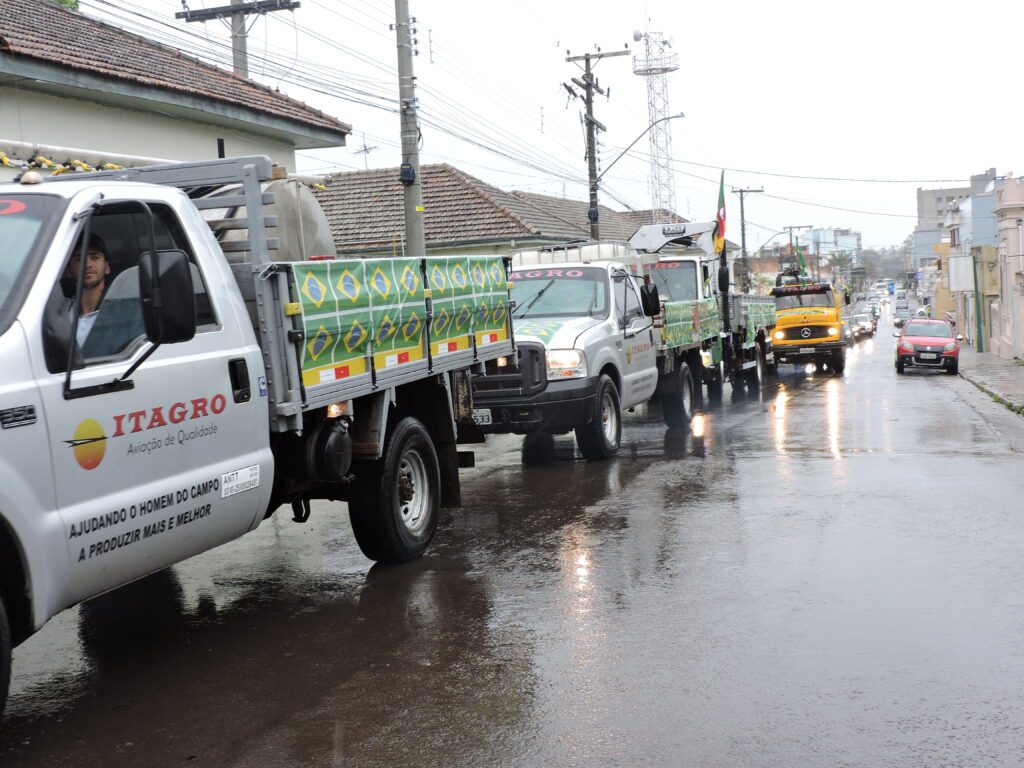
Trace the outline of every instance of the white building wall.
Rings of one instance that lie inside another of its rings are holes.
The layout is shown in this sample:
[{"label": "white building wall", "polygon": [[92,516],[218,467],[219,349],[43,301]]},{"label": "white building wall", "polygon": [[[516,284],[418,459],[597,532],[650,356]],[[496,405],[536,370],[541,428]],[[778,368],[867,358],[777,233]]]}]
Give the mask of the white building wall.
[{"label": "white building wall", "polygon": [[[66,98],[19,88],[0,87],[0,140],[62,146],[93,151],[183,161],[193,161],[217,158],[217,138],[224,138],[226,156],[264,154],[291,171],[295,171],[295,152],[292,144],[221,126],[183,120],[179,117],[95,104],[86,100]],[[70,158],[51,158],[62,161]]]}]

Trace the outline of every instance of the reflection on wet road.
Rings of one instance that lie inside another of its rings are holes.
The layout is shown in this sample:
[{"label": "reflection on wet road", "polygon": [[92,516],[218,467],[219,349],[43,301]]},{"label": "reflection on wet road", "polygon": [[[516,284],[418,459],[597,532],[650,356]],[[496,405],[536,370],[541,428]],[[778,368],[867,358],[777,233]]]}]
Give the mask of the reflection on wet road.
[{"label": "reflection on wet road", "polygon": [[320,505],[308,526],[293,526],[283,514],[249,537],[65,613],[16,651],[12,697],[0,740],[0,764],[7,766],[389,766],[570,765],[813,766],[1011,765],[1024,756],[1024,564],[1024,526],[1019,499],[1024,491],[1024,420],[1005,413],[956,377],[928,374],[894,375],[889,321],[883,317],[877,337],[853,349],[843,378],[786,368],[760,393],[742,392],[698,416],[689,434],[664,429],[656,408],[626,415],[621,456],[604,464],[581,462],[569,437],[557,438],[551,466],[522,469],[518,437],[495,438],[465,477],[465,508],[447,513],[428,558],[400,569],[369,568],[352,539],[342,505]]}]

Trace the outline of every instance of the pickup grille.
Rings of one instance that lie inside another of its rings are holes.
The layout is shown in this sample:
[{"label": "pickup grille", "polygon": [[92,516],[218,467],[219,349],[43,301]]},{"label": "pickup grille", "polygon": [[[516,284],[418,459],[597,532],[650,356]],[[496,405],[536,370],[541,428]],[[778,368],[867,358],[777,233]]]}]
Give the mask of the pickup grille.
[{"label": "pickup grille", "polygon": [[475,377],[473,383],[474,402],[478,405],[487,404],[502,400],[531,396],[545,389],[547,384],[545,350],[541,344],[527,342],[517,344],[518,359],[516,364],[499,368],[493,360],[487,362],[485,367],[486,375]]},{"label": "pickup grille", "polygon": [[828,326],[795,326],[782,329],[777,329],[782,331],[783,335],[783,340],[791,340],[796,341],[826,338],[829,336],[828,331]]}]

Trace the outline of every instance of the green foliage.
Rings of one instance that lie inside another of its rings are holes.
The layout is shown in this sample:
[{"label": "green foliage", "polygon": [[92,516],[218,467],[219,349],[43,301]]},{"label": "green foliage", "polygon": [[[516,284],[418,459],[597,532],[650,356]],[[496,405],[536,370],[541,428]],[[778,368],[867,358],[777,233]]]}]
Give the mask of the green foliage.
[{"label": "green foliage", "polygon": [[75,11],[79,10],[79,4],[78,0],[50,0],[57,4]]}]

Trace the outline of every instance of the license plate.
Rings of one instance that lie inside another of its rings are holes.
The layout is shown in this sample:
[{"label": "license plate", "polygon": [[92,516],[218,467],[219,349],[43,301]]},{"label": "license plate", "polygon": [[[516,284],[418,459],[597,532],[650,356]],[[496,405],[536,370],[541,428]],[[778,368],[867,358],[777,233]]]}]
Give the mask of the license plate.
[{"label": "license plate", "polygon": [[920,353],[920,357],[923,359],[928,359],[930,360],[935,359],[939,356],[935,353]]},{"label": "license plate", "polygon": [[482,426],[492,424],[492,415],[490,409],[485,409],[483,410],[474,410],[472,413],[472,418],[475,424]]},{"label": "license plate", "polygon": [[815,348],[801,348],[800,351],[803,354],[813,354],[816,352]]}]

